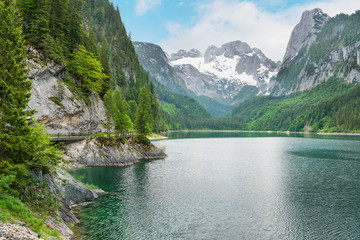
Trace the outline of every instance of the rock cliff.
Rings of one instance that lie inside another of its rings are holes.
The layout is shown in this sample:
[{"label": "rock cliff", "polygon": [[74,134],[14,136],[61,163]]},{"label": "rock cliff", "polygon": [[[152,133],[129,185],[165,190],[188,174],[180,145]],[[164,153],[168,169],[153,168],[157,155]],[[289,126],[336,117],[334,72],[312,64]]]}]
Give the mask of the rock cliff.
[{"label": "rock cliff", "polygon": [[300,23],[294,29],[291,36],[284,59],[277,76],[270,81],[267,92],[273,95],[285,95],[310,89],[327,80],[335,75],[343,79],[349,83],[355,83],[360,82],[360,54],[359,50],[360,44],[360,35],[358,34],[360,30],[360,12],[350,15],[340,14],[331,18],[319,9],[315,9],[303,13]]},{"label": "rock cliff", "polygon": [[316,33],[320,32],[325,23],[331,18],[325,13],[323,13],[321,9],[316,8],[312,10],[303,12],[300,22],[296,25],[292,32],[290,39],[287,46],[286,52],[284,56],[282,65],[286,64],[289,61],[296,56],[300,49],[304,46],[310,46],[316,39]]},{"label": "rock cliff", "polygon": [[57,168],[55,173],[51,175],[49,174],[44,174],[41,172],[34,172],[30,174],[34,177],[47,184],[47,185],[56,198],[60,206],[59,210],[56,214],[60,220],[56,220],[54,217],[48,216],[45,224],[52,228],[57,229],[62,236],[64,240],[71,239],[73,231],[68,227],[69,223],[75,224],[80,223],[76,216],[72,213],[71,209],[74,205],[78,204],[82,204],[87,202],[91,202],[98,197],[96,193],[92,191],[87,188],[81,183],[77,182],[73,177],[61,169]]},{"label": "rock cliff", "polygon": [[158,149],[151,144],[149,145],[139,144],[131,140],[130,143],[110,143],[112,144],[103,143],[97,139],[92,139],[90,140],[85,140],[68,144],[67,143],[64,147],[65,158],[69,161],[70,165],[74,167],[95,166],[121,166],[130,165],[138,162],[138,160],[143,159],[165,158],[166,154],[162,150]]},{"label": "rock cliff", "polygon": [[65,83],[70,77],[64,65],[59,65],[52,63],[47,63],[46,65],[38,60],[41,56],[34,49],[30,49],[32,58],[28,58],[29,78],[33,80],[33,86],[31,98],[28,107],[36,110],[34,118],[44,123],[46,128],[50,134],[55,134],[84,133],[94,132],[102,128],[102,123],[105,118],[105,113],[102,100],[96,95],[90,95],[88,103],[78,95],[70,90],[69,86]]}]

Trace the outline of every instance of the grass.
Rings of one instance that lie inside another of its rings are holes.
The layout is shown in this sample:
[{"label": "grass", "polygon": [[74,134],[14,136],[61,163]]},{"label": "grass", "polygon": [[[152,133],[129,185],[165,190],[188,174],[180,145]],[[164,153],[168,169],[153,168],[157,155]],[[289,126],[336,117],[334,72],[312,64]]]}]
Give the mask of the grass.
[{"label": "grass", "polygon": [[48,228],[44,223],[46,216],[41,216],[36,214],[17,197],[5,193],[1,193],[0,202],[0,222],[4,222],[15,223],[20,220],[26,224],[30,229],[38,234],[41,238],[46,239],[61,239],[59,233],[55,230]]},{"label": "grass", "polygon": [[150,140],[158,140],[167,139],[167,137],[157,134],[154,133],[146,137]]},{"label": "grass", "polygon": [[50,100],[56,104],[57,105],[61,107],[61,108],[65,108],[63,104],[62,104],[60,99],[56,96],[52,96],[54,97],[49,97],[49,101]]}]

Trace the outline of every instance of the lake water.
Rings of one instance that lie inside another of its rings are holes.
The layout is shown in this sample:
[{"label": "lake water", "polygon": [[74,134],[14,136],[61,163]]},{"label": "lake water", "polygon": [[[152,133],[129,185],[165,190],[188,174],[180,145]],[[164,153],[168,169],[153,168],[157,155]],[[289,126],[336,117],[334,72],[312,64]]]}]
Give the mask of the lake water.
[{"label": "lake water", "polygon": [[73,170],[74,176],[85,176],[83,181],[97,185],[112,194],[101,196],[94,204],[75,210],[82,222],[77,229],[75,239],[97,239],[101,240],[136,239],[326,239],[360,239],[360,139],[353,137],[326,139],[318,136],[302,137],[280,137],[273,135],[229,134],[233,137],[213,133],[201,139],[202,134],[196,133],[185,139],[172,139],[155,142],[158,147],[164,148],[169,157],[163,160],[143,161],[136,165],[125,167],[98,167]]}]

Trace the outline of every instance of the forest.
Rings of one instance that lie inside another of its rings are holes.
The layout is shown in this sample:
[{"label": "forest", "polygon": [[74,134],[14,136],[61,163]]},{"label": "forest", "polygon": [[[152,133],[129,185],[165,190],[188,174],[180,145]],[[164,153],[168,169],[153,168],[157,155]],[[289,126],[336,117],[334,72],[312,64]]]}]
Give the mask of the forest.
[{"label": "forest", "polygon": [[320,84],[314,88],[307,91],[295,93],[285,96],[257,96],[242,103],[232,111],[231,116],[221,119],[208,120],[203,122],[204,126],[213,129],[231,129],[235,128],[243,130],[278,131],[284,131],[301,132],[305,131],[316,132],[359,132],[360,126],[360,109],[358,104],[360,100],[359,89],[360,91],[360,85],[346,83],[345,81],[340,78],[334,76],[327,81]]}]

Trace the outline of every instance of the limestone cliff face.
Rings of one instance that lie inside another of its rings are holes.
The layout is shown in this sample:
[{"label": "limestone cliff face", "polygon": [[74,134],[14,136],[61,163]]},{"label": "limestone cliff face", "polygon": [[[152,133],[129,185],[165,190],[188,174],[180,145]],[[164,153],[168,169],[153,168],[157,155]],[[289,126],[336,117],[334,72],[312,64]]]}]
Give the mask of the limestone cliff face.
[{"label": "limestone cliff face", "polygon": [[107,145],[102,143],[95,139],[85,140],[68,144],[64,146],[65,157],[70,163],[74,163],[74,167],[91,166],[121,166],[130,165],[138,162],[138,160],[143,159],[165,158],[166,154],[161,150],[152,145],[143,145],[132,142],[130,143],[120,143],[113,145]]},{"label": "limestone cliff face", "polygon": [[316,39],[315,33],[319,33],[323,26],[330,18],[327,14],[322,12],[322,10],[317,8],[312,10],[303,12],[300,22],[296,25],[292,32],[290,39],[287,46],[286,52],[284,56],[282,65],[286,64],[289,61],[296,56],[300,49],[304,46],[310,46]]},{"label": "limestone cliff face", "polygon": [[268,93],[274,95],[285,95],[310,89],[327,80],[333,76],[337,76],[352,84],[360,82],[360,37],[358,33],[360,28],[359,22],[360,12],[350,15],[341,14],[331,18],[319,9],[315,9],[303,13],[300,23],[294,29],[291,36],[283,62],[276,77],[272,79],[267,87]]},{"label": "limestone cliff face", "polygon": [[[28,60],[29,76],[33,81],[33,86],[31,98],[28,108],[36,110],[34,117],[37,120],[44,123],[46,128],[50,134],[87,133],[91,131],[94,132],[102,128],[102,123],[105,118],[105,112],[102,100],[96,95],[89,95],[89,102],[87,103],[75,94],[70,91],[68,87],[61,78],[65,79],[69,77],[67,72],[65,66],[58,65],[51,63],[44,66],[44,65],[37,62],[36,57]],[[33,50],[35,56],[38,54]]]}]

